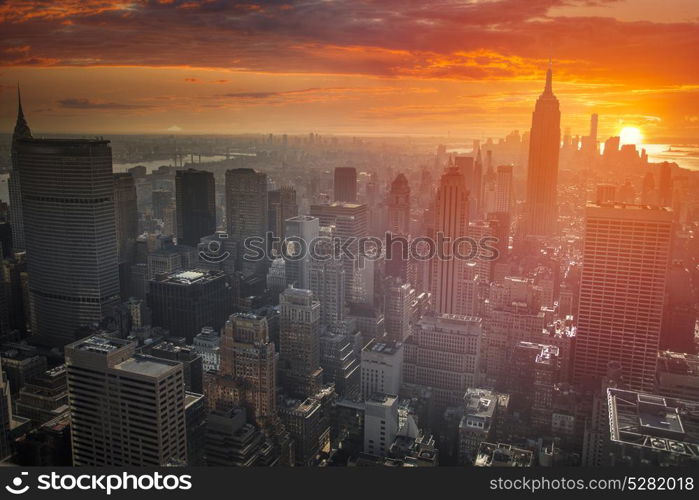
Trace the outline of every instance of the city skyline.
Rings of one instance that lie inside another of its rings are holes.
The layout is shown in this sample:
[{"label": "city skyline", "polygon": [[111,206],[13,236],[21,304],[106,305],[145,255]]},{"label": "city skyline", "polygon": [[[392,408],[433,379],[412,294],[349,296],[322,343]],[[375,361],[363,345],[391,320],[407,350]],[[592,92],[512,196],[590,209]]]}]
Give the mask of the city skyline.
[{"label": "city skyline", "polygon": [[[584,467],[647,466],[649,482],[663,468],[699,464],[699,144],[647,143],[654,133],[695,133],[695,69],[680,48],[696,40],[689,4],[676,0],[670,13],[646,1],[583,0],[299,1],[289,3],[161,0],[125,4],[104,0],[49,2],[23,0],[8,8],[0,3],[0,26],[10,26],[9,49],[0,44],[0,102],[11,88],[14,113],[6,144],[0,143],[0,466],[158,466],[175,471],[194,466],[263,467]],[[171,94],[159,79],[146,84],[146,75],[163,70],[201,92]],[[99,127],[166,126],[174,112],[180,122],[157,134],[108,134]],[[203,82],[191,72],[217,73],[228,63],[253,91],[230,79]],[[49,78],[27,85],[1,83],[7,74],[37,71]],[[328,132],[339,122],[368,134],[345,136]],[[697,480],[683,470],[672,483],[690,491]],[[413,131],[415,136],[374,136],[384,126]],[[613,106],[599,86],[612,86],[625,95]],[[300,75],[308,81],[296,90],[278,90]],[[481,126],[476,136],[451,135],[454,123],[462,133]],[[237,102],[231,108],[211,102],[211,95]],[[60,131],[44,138],[42,120]],[[215,133],[190,133],[203,123]],[[650,96],[663,102],[653,115]],[[57,97],[69,85],[74,97]],[[103,43],[89,44],[97,30]],[[7,491],[23,484],[16,476]]]}]

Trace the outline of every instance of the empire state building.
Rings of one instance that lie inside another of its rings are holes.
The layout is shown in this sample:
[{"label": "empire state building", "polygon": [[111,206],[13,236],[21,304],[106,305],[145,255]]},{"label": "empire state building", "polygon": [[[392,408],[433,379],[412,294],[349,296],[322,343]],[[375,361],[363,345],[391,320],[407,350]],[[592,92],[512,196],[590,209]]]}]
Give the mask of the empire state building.
[{"label": "empire state building", "polygon": [[532,123],[530,135],[526,199],[525,228],[525,236],[544,237],[552,236],[556,232],[557,220],[557,186],[560,143],[560,114],[559,103],[552,91],[552,71],[549,63],[544,91],[538,98],[532,117]]}]

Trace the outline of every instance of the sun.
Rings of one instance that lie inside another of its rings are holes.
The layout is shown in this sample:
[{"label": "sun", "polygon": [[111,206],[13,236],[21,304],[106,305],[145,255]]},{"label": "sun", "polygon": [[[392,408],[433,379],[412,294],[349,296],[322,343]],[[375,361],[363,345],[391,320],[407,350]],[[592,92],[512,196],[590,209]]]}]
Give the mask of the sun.
[{"label": "sun", "polygon": [[642,143],[643,137],[641,132],[639,128],[635,127],[630,127],[626,126],[628,127],[623,127],[620,133],[620,144],[632,144],[637,145]]}]

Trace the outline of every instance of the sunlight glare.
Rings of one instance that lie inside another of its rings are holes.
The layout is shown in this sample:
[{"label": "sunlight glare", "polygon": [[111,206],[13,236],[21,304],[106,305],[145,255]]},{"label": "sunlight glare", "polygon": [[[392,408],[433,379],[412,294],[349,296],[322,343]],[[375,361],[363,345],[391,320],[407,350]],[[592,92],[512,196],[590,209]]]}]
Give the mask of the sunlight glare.
[{"label": "sunlight glare", "polygon": [[635,127],[631,127],[627,126],[622,129],[620,133],[620,144],[632,144],[637,145],[642,143],[643,136],[639,128]]}]

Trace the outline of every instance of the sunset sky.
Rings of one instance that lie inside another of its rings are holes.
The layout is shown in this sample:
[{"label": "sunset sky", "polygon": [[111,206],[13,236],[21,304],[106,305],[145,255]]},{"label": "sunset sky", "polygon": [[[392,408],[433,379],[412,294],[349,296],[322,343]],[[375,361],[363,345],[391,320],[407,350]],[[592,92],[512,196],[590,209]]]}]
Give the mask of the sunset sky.
[{"label": "sunset sky", "polygon": [[528,130],[535,98],[541,91],[549,56],[553,58],[554,90],[561,103],[562,127],[570,127],[573,134],[587,134],[590,113],[599,112],[601,138],[618,133],[623,126],[639,127],[646,138],[699,139],[699,2],[695,0],[339,0],[191,1],[21,0],[0,2],[0,131],[10,133],[16,111],[15,83],[21,82],[26,114],[32,128],[38,132],[93,133],[248,133],[426,134],[474,137],[501,136],[513,129]]}]

